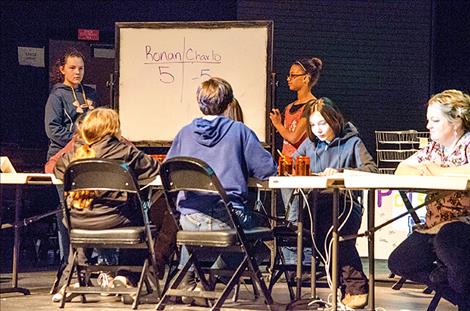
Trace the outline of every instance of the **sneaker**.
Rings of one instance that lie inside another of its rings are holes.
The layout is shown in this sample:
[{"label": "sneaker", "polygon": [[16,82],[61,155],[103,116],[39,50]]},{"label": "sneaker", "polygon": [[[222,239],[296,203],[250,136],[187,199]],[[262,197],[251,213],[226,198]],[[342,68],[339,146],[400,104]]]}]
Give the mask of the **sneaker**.
[{"label": "sneaker", "polygon": [[111,286],[113,288],[121,288],[125,287],[128,288],[133,287],[131,283],[129,281],[125,276],[119,275],[121,276],[116,276],[113,280]]},{"label": "sneaker", "polygon": [[[112,288],[114,279],[109,272],[101,272],[98,277],[97,280],[98,285],[102,288],[106,289],[107,288]],[[108,296],[111,294],[106,293],[102,293],[100,295],[104,296]]]},{"label": "sneaker", "polygon": [[103,288],[108,288],[112,287],[112,284],[114,279],[109,272],[101,272],[98,277],[97,280],[98,285]]},{"label": "sneaker", "polygon": [[[185,304],[192,304],[194,300],[194,298],[193,297],[183,296],[181,298],[182,303]],[[194,284],[186,284],[182,289],[186,291],[194,291],[196,287],[196,286],[195,282]]]},{"label": "sneaker", "polygon": [[346,306],[353,309],[357,309],[364,308],[368,303],[368,294],[364,294],[352,295],[348,293],[347,293],[345,297],[343,298],[341,302]]},{"label": "sneaker", "polygon": [[[55,302],[59,302],[62,300],[66,285],[63,285],[61,289],[55,294],[54,294],[52,298],[52,302],[57,303]],[[80,295],[77,293],[67,293],[66,299],[65,300],[66,302],[70,302],[71,300]],[[78,288],[79,287],[79,283],[75,283],[73,286],[74,288]]]},{"label": "sneaker", "polygon": [[[194,290],[196,286],[196,282],[195,275],[194,271],[188,271],[184,277],[182,282],[180,286],[182,290],[188,291],[192,291]],[[181,300],[183,304],[191,304],[195,300],[191,297],[185,296],[181,296]]]},{"label": "sneaker", "polygon": [[[129,288],[133,287],[131,283],[129,281],[125,276],[116,276],[113,280],[111,287],[116,288]],[[134,295],[128,294],[123,294],[121,297],[121,301],[126,304],[132,304],[134,300],[135,296],[135,293]]]},{"label": "sneaker", "polygon": [[[209,307],[209,304],[207,299],[205,298],[196,297],[192,297],[193,300],[192,305],[196,306],[205,307]],[[193,291],[204,291],[204,289],[201,283],[198,283],[194,289]]]},{"label": "sneaker", "polygon": [[[181,299],[183,303],[183,304],[187,304],[195,306],[206,307],[210,306],[209,305],[208,301],[206,298],[198,297],[194,297],[182,296]],[[201,283],[199,283],[192,285],[188,285],[188,287],[184,288],[184,290],[189,291],[199,292],[204,291],[204,289]]]}]

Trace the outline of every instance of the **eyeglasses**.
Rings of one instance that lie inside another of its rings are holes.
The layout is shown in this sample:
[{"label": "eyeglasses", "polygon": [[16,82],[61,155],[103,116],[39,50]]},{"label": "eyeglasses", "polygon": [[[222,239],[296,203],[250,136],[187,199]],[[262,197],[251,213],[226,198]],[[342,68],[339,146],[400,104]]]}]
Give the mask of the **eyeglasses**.
[{"label": "eyeglasses", "polygon": [[304,73],[300,74],[289,74],[285,77],[288,79],[296,78],[297,77],[307,75],[307,73]]}]

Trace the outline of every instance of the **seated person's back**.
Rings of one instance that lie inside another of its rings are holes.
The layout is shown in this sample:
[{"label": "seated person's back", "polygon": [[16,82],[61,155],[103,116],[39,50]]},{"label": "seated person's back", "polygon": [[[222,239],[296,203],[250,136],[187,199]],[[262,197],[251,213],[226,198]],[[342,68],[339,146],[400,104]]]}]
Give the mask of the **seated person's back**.
[{"label": "seated person's back", "polygon": [[[221,182],[234,206],[243,210],[248,194],[247,181],[249,177],[264,179],[276,174],[277,167],[269,152],[264,149],[253,131],[242,123],[227,118],[222,115],[233,98],[231,86],[225,80],[218,78],[213,78],[202,83],[197,92],[197,97],[199,105],[204,117],[195,119],[178,133],[173,142],[172,146],[167,155],[167,159],[177,156],[191,156],[205,161],[215,172]],[[189,214],[197,212],[208,212],[218,199],[213,196],[206,196],[186,193],[179,197],[178,206],[182,214]]]},{"label": "seated person's back", "polygon": [[[79,130],[79,134],[74,150],[64,154],[57,162],[54,171],[57,178],[62,179],[67,167],[72,161],[85,158],[99,158],[125,161],[141,183],[150,182],[158,174],[159,164],[156,160],[142,152],[135,147],[119,140],[120,133],[119,116],[113,109],[97,108],[86,115]],[[80,198],[78,195],[72,199],[71,219],[73,227],[85,229],[105,229],[138,224],[142,218],[140,211],[136,209],[131,198],[122,193],[108,192],[101,192],[90,198]]]}]

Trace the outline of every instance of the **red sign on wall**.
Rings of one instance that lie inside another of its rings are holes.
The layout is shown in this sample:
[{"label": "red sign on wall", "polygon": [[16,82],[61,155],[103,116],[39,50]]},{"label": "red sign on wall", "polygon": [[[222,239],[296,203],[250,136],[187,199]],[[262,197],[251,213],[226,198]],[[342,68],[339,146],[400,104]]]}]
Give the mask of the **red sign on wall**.
[{"label": "red sign on wall", "polygon": [[93,29],[78,29],[78,40],[84,40],[95,41],[99,41],[99,30]]}]

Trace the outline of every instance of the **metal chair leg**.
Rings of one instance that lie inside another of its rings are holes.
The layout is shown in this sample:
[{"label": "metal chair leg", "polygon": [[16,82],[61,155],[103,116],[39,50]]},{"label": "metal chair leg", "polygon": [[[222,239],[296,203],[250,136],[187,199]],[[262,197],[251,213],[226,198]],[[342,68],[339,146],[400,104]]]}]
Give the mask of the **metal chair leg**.
[{"label": "metal chair leg", "polygon": [[433,311],[437,310],[437,307],[441,298],[441,295],[437,293],[436,293],[432,299],[427,309],[427,311]]},{"label": "metal chair leg", "polygon": [[58,292],[60,283],[61,280],[65,269],[67,266],[67,262],[63,260],[62,260],[56,273],[55,279],[50,290],[49,294],[53,295],[54,294]]},{"label": "metal chair leg", "polygon": [[406,282],[406,278],[402,277],[397,281],[397,282],[392,285],[392,289],[395,290],[400,290],[405,282]]}]

